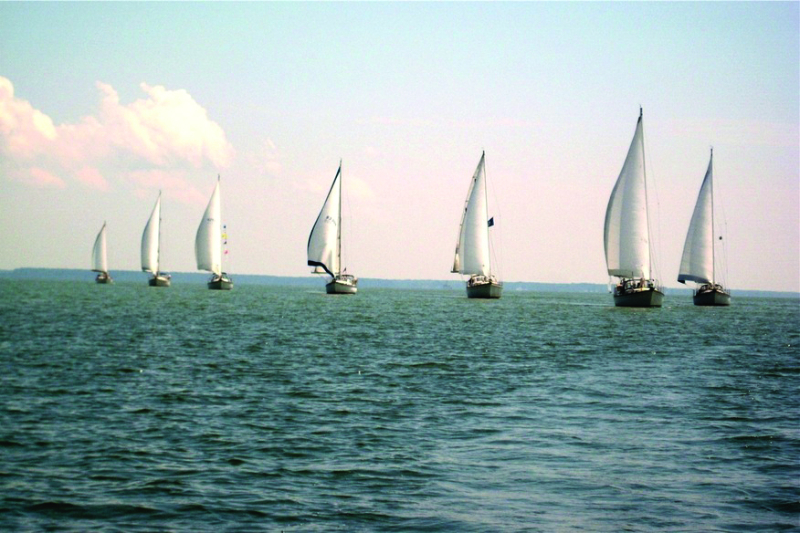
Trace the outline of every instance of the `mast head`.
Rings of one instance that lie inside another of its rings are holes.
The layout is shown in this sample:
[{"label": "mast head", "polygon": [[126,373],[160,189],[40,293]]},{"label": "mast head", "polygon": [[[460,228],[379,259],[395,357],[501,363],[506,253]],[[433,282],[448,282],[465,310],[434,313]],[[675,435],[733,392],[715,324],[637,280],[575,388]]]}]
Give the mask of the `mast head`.
[{"label": "mast head", "polygon": [[642,107],[640,104],[640,112],[639,119],[641,119],[643,114]]}]

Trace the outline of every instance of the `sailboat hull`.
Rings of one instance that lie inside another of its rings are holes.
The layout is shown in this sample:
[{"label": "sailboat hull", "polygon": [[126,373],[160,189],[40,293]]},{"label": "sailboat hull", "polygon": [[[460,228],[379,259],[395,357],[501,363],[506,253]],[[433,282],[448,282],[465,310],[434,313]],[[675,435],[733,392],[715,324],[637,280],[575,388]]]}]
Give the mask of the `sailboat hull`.
[{"label": "sailboat hull", "polygon": [[730,294],[716,289],[712,290],[706,291],[696,293],[693,297],[694,306],[730,306]]},{"label": "sailboat hull", "polygon": [[488,282],[484,283],[479,283],[466,286],[467,298],[486,299],[497,299],[501,298],[502,292],[502,284],[498,282]]},{"label": "sailboat hull", "polygon": [[231,290],[233,287],[233,282],[228,278],[220,278],[218,279],[213,279],[207,283],[208,289],[213,290]]},{"label": "sailboat hull", "polygon": [[157,276],[151,277],[148,281],[149,287],[170,287],[171,283],[171,279],[165,276],[159,275],[155,275]]},{"label": "sailboat hull", "polygon": [[109,274],[105,273],[101,273],[96,276],[95,280],[97,284],[113,284],[113,280]]},{"label": "sailboat hull", "polygon": [[660,291],[654,288],[644,290],[619,294],[614,293],[614,303],[616,307],[661,307],[663,302],[664,294]]},{"label": "sailboat hull", "polygon": [[348,280],[334,279],[326,284],[326,294],[357,294],[357,281]]}]

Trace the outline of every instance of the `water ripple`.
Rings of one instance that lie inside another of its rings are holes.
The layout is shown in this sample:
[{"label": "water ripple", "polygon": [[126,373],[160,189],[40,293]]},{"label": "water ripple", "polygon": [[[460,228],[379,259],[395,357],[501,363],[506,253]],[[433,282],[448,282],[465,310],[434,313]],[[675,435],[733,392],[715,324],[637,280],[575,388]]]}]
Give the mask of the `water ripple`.
[{"label": "water ripple", "polygon": [[244,286],[221,298],[201,287],[175,286],[165,292],[122,282],[109,289],[77,283],[0,281],[0,510],[0,530],[127,531],[669,531],[797,530],[800,509],[798,416],[800,412],[800,305],[794,300],[738,299],[729,310],[700,310],[674,296],[662,310],[615,310],[604,295],[511,293],[498,302],[473,302],[449,292],[372,290],[344,300],[298,289]]}]

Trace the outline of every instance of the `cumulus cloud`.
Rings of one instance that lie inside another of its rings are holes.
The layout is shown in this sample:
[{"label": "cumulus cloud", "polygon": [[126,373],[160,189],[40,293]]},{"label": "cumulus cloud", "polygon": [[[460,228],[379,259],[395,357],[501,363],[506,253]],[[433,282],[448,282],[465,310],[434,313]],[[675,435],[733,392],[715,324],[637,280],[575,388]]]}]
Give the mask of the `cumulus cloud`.
[{"label": "cumulus cloud", "polygon": [[0,76],[0,155],[14,162],[15,167],[31,174],[21,181],[37,186],[45,184],[67,186],[72,183],[99,190],[107,190],[111,187],[104,176],[112,173],[135,187],[142,187],[163,188],[164,184],[142,179],[143,172],[167,180],[170,187],[176,188],[177,196],[191,202],[197,192],[186,177],[188,168],[198,175],[229,166],[234,156],[234,151],[221,127],[209,118],[206,110],[185,90],[169,90],[162,86],[139,85],[145,96],[128,104],[121,103],[117,91],[110,85],[98,81],[100,104],[97,116],[87,116],[76,122],[57,125],[44,113],[15,95],[12,81]]},{"label": "cumulus cloud", "polygon": [[39,111],[35,109],[26,101],[15,98],[13,84],[7,79],[0,76],[0,136],[2,136],[2,146],[5,153],[25,158],[32,157],[48,143],[56,139],[57,133],[51,119]]},{"label": "cumulus cloud", "polygon": [[121,105],[116,91],[109,85],[98,82],[97,86],[103,94],[100,120],[104,130],[111,130],[115,135],[109,139],[117,149],[128,150],[154,165],[162,167],[177,161],[185,161],[196,167],[200,167],[206,159],[218,167],[226,167],[234,153],[226,139],[222,128],[208,118],[207,113],[185,90],[168,90],[162,86],[152,87],[144,83],[139,86],[149,97],[137,100],[129,105]]}]

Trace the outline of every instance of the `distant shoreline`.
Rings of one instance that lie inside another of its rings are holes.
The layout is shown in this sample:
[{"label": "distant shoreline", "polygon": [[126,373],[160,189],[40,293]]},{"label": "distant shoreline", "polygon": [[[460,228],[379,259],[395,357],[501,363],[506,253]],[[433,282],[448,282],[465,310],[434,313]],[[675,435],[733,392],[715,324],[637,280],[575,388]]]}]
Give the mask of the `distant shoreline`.
[{"label": "distant shoreline", "polygon": [[[31,280],[90,281],[94,279],[95,274],[89,270],[27,267],[10,270],[0,270],[0,279]],[[359,288],[380,288],[434,290],[463,290],[465,284],[459,280],[402,280],[371,278],[359,278]],[[550,283],[505,281],[504,286],[506,291],[560,292],[575,293],[608,293],[607,284],[585,283]],[[319,276],[294,277],[246,274],[232,274],[237,285],[307,286],[318,286],[321,281]],[[735,289],[731,290],[734,296],[773,298],[800,298],[800,293],[794,292]],[[197,272],[171,272],[173,284],[201,284],[208,280],[209,274]],[[116,282],[144,282],[147,276],[142,271],[127,271],[122,270],[110,272]],[[692,290],[688,288],[666,288],[666,293],[674,295],[691,295]]]}]

